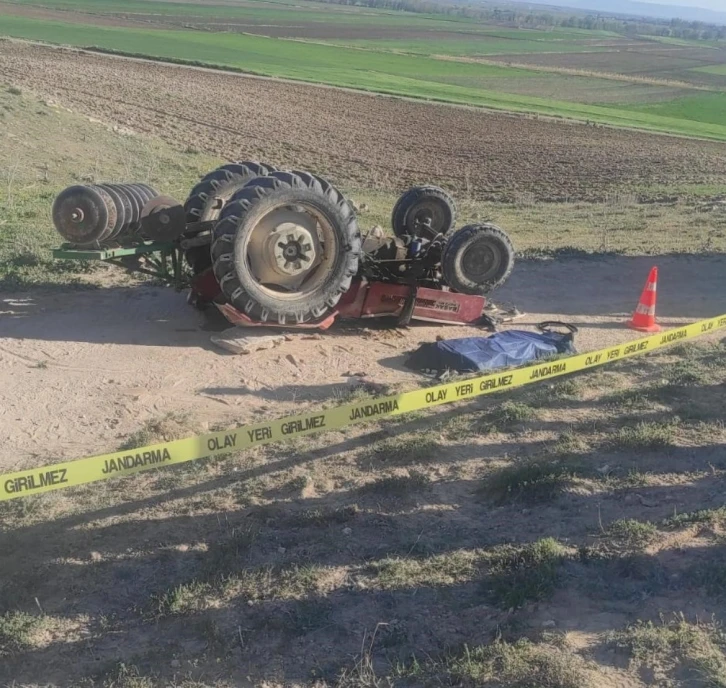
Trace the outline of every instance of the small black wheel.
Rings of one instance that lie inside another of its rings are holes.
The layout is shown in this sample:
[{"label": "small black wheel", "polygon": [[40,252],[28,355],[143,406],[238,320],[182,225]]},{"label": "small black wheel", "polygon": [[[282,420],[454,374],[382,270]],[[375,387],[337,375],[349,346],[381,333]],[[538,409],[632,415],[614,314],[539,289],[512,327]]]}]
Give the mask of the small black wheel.
[{"label": "small black wheel", "polygon": [[442,271],[445,283],[455,291],[472,295],[483,295],[502,285],[510,275],[514,265],[515,252],[510,239],[504,231],[492,224],[476,224],[463,227],[452,234],[445,245],[442,261]]},{"label": "small black wheel", "polygon": [[360,233],[350,203],[331,185],[314,176],[291,173],[278,173],[251,180],[225,208],[213,231],[212,255],[215,275],[225,296],[237,309],[262,322],[271,321],[281,325],[306,322],[323,318],[332,311],[343,293],[347,291],[358,269],[361,249]]},{"label": "small black wheel", "polygon": [[455,201],[441,188],[433,186],[413,187],[400,196],[394,207],[392,214],[392,227],[395,235],[400,237],[405,235],[425,238],[430,240],[440,234],[445,235],[455,227],[456,213]]}]

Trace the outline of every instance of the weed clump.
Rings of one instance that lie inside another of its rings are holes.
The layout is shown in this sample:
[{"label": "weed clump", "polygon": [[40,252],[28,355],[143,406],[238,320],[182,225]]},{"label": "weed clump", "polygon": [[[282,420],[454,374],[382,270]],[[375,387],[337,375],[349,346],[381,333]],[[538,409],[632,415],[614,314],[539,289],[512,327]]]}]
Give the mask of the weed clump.
[{"label": "weed clump", "polygon": [[666,422],[641,421],[635,425],[620,428],[605,444],[611,449],[620,451],[637,450],[655,450],[673,446],[680,423],[679,418]]},{"label": "weed clump", "polygon": [[625,650],[629,653],[632,665],[636,667],[646,667],[680,677],[690,675],[700,685],[718,687],[726,686],[726,636],[719,625],[712,623],[689,623],[681,613],[673,621],[656,623],[640,621],[624,630],[612,633],[609,637],[609,645]]},{"label": "weed clump", "polygon": [[33,634],[43,625],[44,621],[43,617],[36,616],[23,612],[8,612],[0,616],[0,657],[6,656],[21,651],[29,646],[32,642]]},{"label": "weed clump", "polygon": [[540,503],[552,500],[572,485],[578,473],[579,465],[572,461],[552,460],[545,458],[514,463],[501,469],[482,483],[481,492],[499,503],[505,503],[520,500],[527,503]]},{"label": "weed clump", "polygon": [[552,538],[545,538],[521,547],[504,546],[493,551],[488,560],[491,575],[484,585],[490,597],[496,604],[505,609],[521,607],[524,603],[546,599],[553,593],[560,576],[561,565],[569,555],[566,549],[558,542]]}]

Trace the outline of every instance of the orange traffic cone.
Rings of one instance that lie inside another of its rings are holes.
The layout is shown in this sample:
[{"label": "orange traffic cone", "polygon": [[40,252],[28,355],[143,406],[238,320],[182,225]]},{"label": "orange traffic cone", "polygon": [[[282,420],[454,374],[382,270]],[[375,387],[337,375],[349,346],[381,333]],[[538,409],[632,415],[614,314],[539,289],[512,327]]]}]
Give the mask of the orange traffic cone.
[{"label": "orange traffic cone", "polygon": [[655,320],[657,285],[658,267],[653,267],[650,272],[648,279],[632,318],[628,323],[628,328],[646,332],[657,332],[661,330],[661,326],[657,324]]}]

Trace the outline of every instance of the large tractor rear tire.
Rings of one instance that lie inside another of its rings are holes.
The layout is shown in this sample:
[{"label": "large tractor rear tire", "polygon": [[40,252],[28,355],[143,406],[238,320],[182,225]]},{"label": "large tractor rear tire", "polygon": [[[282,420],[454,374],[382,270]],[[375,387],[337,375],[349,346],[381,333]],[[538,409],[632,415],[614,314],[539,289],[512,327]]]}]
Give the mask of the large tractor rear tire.
[{"label": "large tractor rear tire", "polygon": [[224,209],[214,231],[212,254],[215,275],[226,298],[239,310],[256,320],[286,325],[320,320],[329,314],[349,287],[358,269],[361,249],[361,239],[355,215],[349,202],[329,182],[305,173],[285,172],[255,179],[247,184]]},{"label": "large tractor rear tire", "polygon": [[510,239],[504,231],[492,224],[486,223],[465,226],[450,235],[444,249],[442,260],[442,271],[445,283],[457,292],[473,295],[483,295],[502,285],[510,275],[514,266],[515,252]]},{"label": "large tractor rear tire", "polygon": [[[272,166],[256,162],[242,161],[223,165],[204,176],[192,190],[184,206],[186,221],[189,224],[218,220],[223,209],[235,193],[253,178],[266,175],[275,170]],[[200,246],[188,249],[184,255],[194,274],[198,274],[210,267],[212,263],[208,246]]]}]

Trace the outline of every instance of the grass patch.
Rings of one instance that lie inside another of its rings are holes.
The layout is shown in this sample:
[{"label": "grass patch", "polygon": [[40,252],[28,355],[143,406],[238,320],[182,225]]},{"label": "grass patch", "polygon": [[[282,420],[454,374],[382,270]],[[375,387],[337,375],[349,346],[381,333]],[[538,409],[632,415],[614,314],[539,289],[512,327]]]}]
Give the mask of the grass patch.
[{"label": "grass patch", "polygon": [[716,123],[723,122],[723,114],[726,109],[726,93],[699,93],[701,94],[674,99],[659,103],[652,103],[645,105],[628,105],[627,109],[636,109],[640,111],[671,117],[685,118],[696,121]]},{"label": "grass patch", "polygon": [[615,521],[608,526],[605,532],[605,536],[628,548],[639,548],[647,545],[651,543],[657,538],[658,534],[657,528],[653,523],[645,521],[640,521],[633,519],[624,519]]},{"label": "grass patch", "polygon": [[643,599],[662,594],[675,584],[669,577],[669,572],[657,558],[641,552],[639,548],[629,549],[615,541],[600,541],[595,547],[584,547],[579,550],[580,561],[586,565],[578,579],[578,585],[591,599],[607,603],[618,601],[624,601],[636,604],[641,603]]},{"label": "grass patch", "polygon": [[608,475],[604,476],[605,483],[609,485],[611,489],[616,490],[628,489],[644,487],[648,485],[650,480],[650,474],[634,469],[629,469],[625,475],[618,476]]},{"label": "grass patch", "polygon": [[385,589],[402,589],[426,586],[433,587],[451,585],[468,581],[473,578],[482,559],[482,555],[479,551],[462,550],[421,559],[406,557],[387,558],[371,564],[368,568],[368,572],[372,576],[376,586]]},{"label": "grass patch", "polygon": [[722,688],[726,685],[726,657],[723,652],[726,645],[726,637],[718,624],[688,623],[682,615],[672,621],[659,623],[647,622],[639,622],[622,631],[611,634],[609,639],[610,645],[627,651],[634,666],[647,668],[667,673],[682,680],[688,678],[695,681],[701,685]]},{"label": "grass patch", "polygon": [[502,433],[515,431],[521,424],[536,418],[539,410],[526,402],[512,401],[505,401],[483,413],[476,412],[457,415],[440,424],[441,431],[447,439],[456,440],[477,435],[500,432]]},{"label": "grass patch", "polygon": [[258,569],[243,570],[223,581],[224,592],[226,597],[235,596],[255,601],[277,599],[294,599],[309,595],[318,593],[319,582],[326,570],[324,567],[313,564],[305,565],[291,565],[280,567],[265,567]]},{"label": "grass patch", "polygon": [[531,403],[540,406],[546,406],[554,400],[567,400],[580,398],[585,387],[582,380],[574,377],[568,377],[550,384],[543,385],[531,393]]},{"label": "grass patch", "polygon": [[553,593],[559,579],[561,565],[568,556],[567,550],[553,538],[545,538],[521,547],[504,546],[493,551],[488,558],[490,577],[484,583],[488,596],[499,606],[506,609],[521,607],[525,603],[546,599]]},{"label": "grass patch", "polygon": [[162,617],[172,615],[183,615],[202,610],[207,607],[214,591],[213,587],[210,583],[202,581],[192,581],[192,582],[176,586],[160,596],[156,601],[156,617]]},{"label": "grass patch", "polygon": [[414,471],[408,475],[394,476],[390,476],[364,484],[358,490],[358,495],[385,496],[402,498],[417,492],[425,491],[431,488],[432,481],[426,474]]},{"label": "grass patch", "polygon": [[103,683],[97,684],[91,680],[84,681],[82,685],[98,685],[102,688],[153,688],[162,685],[172,688],[232,688],[231,684],[223,681],[208,682],[195,680],[190,678],[175,678],[174,682],[163,681],[157,673],[149,674],[143,673],[137,666],[120,662],[112,670],[105,673],[103,677]]},{"label": "grass patch", "polygon": [[173,587],[161,595],[153,599],[152,611],[155,618],[159,618],[172,615],[185,615],[205,609],[213,603],[234,598],[240,598],[249,602],[268,600],[285,600],[298,599],[319,593],[319,585],[326,570],[324,567],[312,564],[304,565],[270,566],[207,575]]},{"label": "grass patch", "polygon": [[688,579],[696,585],[704,589],[709,596],[723,600],[726,595],[726,555],[723,550],[723,542],[721,544],[707,551],[702,559],[690,567]]},{"label": "grass patch", "polygon": [[579,552],[580,561],[594,568],[586,576],[584,583],[585,588],[590,588],[596,597],[605,594],[615,598],[625,598],[638,593],[633,589],[644,586],[650,591],[662,585],[662,568],[652,557],[643,555],[641,550],[658,538],[658,530],[653,523],[629,519],[623,519],[611,523],[600,536],[595,544],[580,547]]},{"label": "grass patch", "polygon": [[692,358],[686,358],[678,361],[666,369],[664,376],[670,385],[677,387],[688,387],[705,385],[711,383],[711,377],[708,373],[708,371],[699,361]]},{"label": "grass patch", "polygon": [[573,377],[569,377],[552,384],[549,390],[549,395],[550,399],[568,399],[580,397],[585,386],[582,380]]},{"label": "grass patch", "polygon": [[545,459],[537,459],[514,463],[499,470],[484,480],[481,487],[482,494],[493,499],[498,503],[512,502],[521,500],[526,503],[539,503],[553,500],[571,486],[577,477],[580,466],[576,462]]},{"label": "grass patch", "polygon": [[44,618],[22,612],[8,612],[0,616],[0,657],[7,656],[26,649],[32,645],[33,636],[44,624]]},{"label": "grass patch", "polygon": [[661,525],[667,529],[678,529],[696,525],[700,526],[719,527],[726,525],[726,506],[714,509],[701,510],[680,514],[676,514],[665,519]]},{"label": "grass patch", "polygon": [[188,414],[171,413],[160,418],[146,421],[141,428],[133,433],[119,446],[118,451],[131,450],[163,442],[167,442],[193,435],[195,430]]},{"label": "grass patch", "polygon": [[490,685],[505,686],[509,688],[584,688],[590,684],[587,669],[587,665],[583,659],[561,647],[543,643],[534,643],[526,639],[522,639],[514,643],[508,643],[500,640],[490,645],[471,649],[467,648],[459,655],[448,658],[443,665],[455,685],[473,686]]},{"label": "grass patch", "polygon": [[604,397],[602,401],[614,410],[629,411],[651,409],[654,403],[658,402],[659,388],[650,388],[634,387],[632,388],[618,390]]},{"label": "grass patch", "polygon": [[573,459],[578,455],[589,450],[589,444],[583,437],[581,432],[572,430],[562,433],[558,436],[557,440],[546,449],[546,455],[553,459]]},{"label": "grass patch", "polygon": [[513,401],[505,401],[483,416],[475,425],[478,432],[508,432],[516,428],[518,425],[536,418],[538,410],[526,403]]},{"label": "grass patch", "polygon": [[240,565],[249,554],[259,535],[259,530],[255,527],[246,528],[233,530],[230,536],[217,542],[211,544],[204,559],[204,567],[208,578],[230,574],[244,567]]},{"label": "grass patch", "polygon": [[398,435],[378,443],[368,450],[364,451],[361,458],[365,460],[372,460],[390,465],[401,465],[415,463],[428,462],[437,458],[441,453],[441,447],[438,440],[438,434],[431,432],[423,432],[418,434],[411,433]]},{"label": "grass patch", "polygon": [[349,505],[344,507],[306,509],[290,516],[286,521],[285,525],[291,527],[325,527],[335,525],[341,525],[350,522],[357,516],[360,511],[357,505]]},{"label": "grass patch", "polygon": [[604,443],[606,447],[616,451],[642,451],[663,449],[674,445],[678,428],[681,423],[677,418],[666,422],[659,422],[643,421],[633,425],[620,428]]}]

